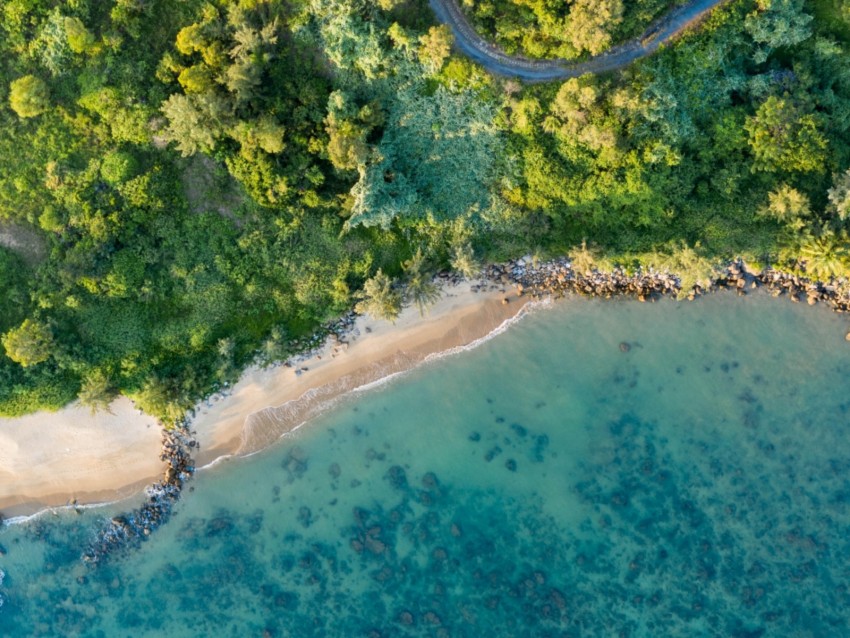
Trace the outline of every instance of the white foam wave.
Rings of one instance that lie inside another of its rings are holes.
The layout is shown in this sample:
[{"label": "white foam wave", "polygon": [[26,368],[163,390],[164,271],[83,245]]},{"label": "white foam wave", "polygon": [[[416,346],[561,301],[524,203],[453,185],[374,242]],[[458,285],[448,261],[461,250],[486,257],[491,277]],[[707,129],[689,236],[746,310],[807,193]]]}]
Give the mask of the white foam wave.
[{"label": "white foam wave", "polygon": [[[434,362],[446,357],[470,351],[500,335],[534,311],[552,306],[553,302],[550,298],[527,303],[516,315],[506,320],[487,334],[466,344],[430,354],[407,369],[391,372],[374,380],[355,387],[321,402],[311,413],[309,417],[280,435],[275,441],[279,441],[293,434],[304,426],[338,405],[343,401],[349,400],[358,394],[379,389],[420,367]],[[58,511],[74,509],[89,509],[105,507],[119,503],[128,499],[80,505],[67,505],[45,508],[31,515],[12,517],[3,521],[4,525],[22,524],[48,514],[57,515]],[[207,470],[231,458],[248,458],[267,449],[263,448],[243,454],[238,451],[231,454],[224,454],[197,468],[196,471]],[[328,388],[324,387],[307,389],[299,398],[270,409],[277,410],[284,409],[288,405],[315,398],[322,392],[327,392]]]},{"label": "white foam wave", "polygon": [[97,509],[115,505],[139,496],[139,493],[128,497],[110,501],[82,504],[69,504],[58,506],[49,506],[37,511],[32,514],[16,516],[4,519],[1,525],[17,525],[36,520],[49,514],[54,516],[58,516],[60,512],[72,510],[76,511],[80,510]]},{"label": "white foam wave", "polygon": [[[551,307],[554,303],[550,297],[537,301],[529,302],[514,316],[505,320],[501,324],[485,335],[466,344],[430,354],[409,368],[388,373],[372,381],[360,385],[327,399],[317,406],[308,418],[285,431],[277,438],[276,442],[293,435],[296,431],[343,402],[349,400],[362,393],[377,390],[385,386],[422,366],[433,363],[446,357],[470,351],[480,346],[505,332],[511,327],[533,312],[542,309]],[[272,409],[277,410],[283,409],[288,405],[315,398],[322,391],[327,391],[327,385],[320,388],[311,388],[298,397]],[[242,454],[238,452],[234,455],[243,458],[248,458],[263,451],[265,448]]]},{"label": "white foam wave", "polygon": [[225,454],[215,458],[208,463],[202,466],[195,468],[196,472],[202,470],[209,469],[229,459],[233,458],[237,456],[236,454]]}]

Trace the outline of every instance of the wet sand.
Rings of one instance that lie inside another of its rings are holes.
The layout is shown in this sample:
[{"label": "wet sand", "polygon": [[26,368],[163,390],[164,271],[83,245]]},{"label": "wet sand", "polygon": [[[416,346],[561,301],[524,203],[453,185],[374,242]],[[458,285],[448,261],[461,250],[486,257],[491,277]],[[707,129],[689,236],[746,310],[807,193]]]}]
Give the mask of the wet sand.
[{"label": "wet sand", "polygon": [[[201,446],[196,462],[199,468],[223,456],[249,454],[262,449],[318,413],[343,394],[416,366],[426,358],[482,339],[519,314],[528,299],[518,298],[513,290],[474,293],[469,282],[443,288],[443,297],[422,317],[416,308],[406,308],[395,324],[359,316],[352,333],[344,338],[345,344],[328,341],[318,354],[288,367],[282,365],[270,369],[249,368],[226,396],[199,403],[192,425]],[[165,467],[159,459],[161,434],[154,420],[135,409],[127,398],[114,401],[108,413],[91,414],[85,407],[71,406],[54,413],[43,412],[14,419],[0,419],[0,510],[6,517],[31,514],[48,507],[65,505],[74,498],[80,504],[117,500],[137,494],[144,485],[159,479]]]}]

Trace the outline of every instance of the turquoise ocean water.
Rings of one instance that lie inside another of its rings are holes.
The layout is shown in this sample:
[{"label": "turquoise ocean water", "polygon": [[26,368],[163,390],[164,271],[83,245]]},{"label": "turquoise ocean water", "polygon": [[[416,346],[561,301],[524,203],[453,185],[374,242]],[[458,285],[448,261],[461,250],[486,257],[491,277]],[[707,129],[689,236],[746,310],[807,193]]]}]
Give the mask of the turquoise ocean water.
[{"label": "turquoise ocean water", "polygon": [[603,637],[712,636],[737,637],[850,637],[850,345],[844,341],[847,321],[829,312],[759,295],[744,299],[720,294],[692,303],[571,300],[539,312],[471,352],[442,359],[347,400],[272,448],[248,459],[224,462],[197,475],[169,523],[138,548],[93,570],[79,558],[102,519],[120,511],[119,506],[47,515],[1,530],[0,636],[292,636]]}]

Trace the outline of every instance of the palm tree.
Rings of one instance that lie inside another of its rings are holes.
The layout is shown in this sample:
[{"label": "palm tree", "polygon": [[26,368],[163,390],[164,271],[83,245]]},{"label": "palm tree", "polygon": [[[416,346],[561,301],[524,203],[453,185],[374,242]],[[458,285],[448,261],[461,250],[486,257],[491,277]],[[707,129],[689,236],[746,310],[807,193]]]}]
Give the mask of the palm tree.
[{"label": "palm tree", "polygon": [[280,326],[274,326],[271,330],[269,336],[262,344],[260,356],[262,361],[262,365],[266,366],[283,359],[286,355],[286,343],[285,332]]},{"label": "palm tree", "polygon": [[421,315],[425,314],[428,306],[436,302],[440,297],[439,289],[433,281],[430,273],[426,271],[424,256],[420,247],[412,258],[403,264],[407,277],[407,292],[411,299],[418,307]]},{"label": "palm tree", "polygon": [[786,184],[783,184],[768,194],[768,205],[758,211],[759,216],[770,217],[783,224],[789,224],[809,215],[811,211],[809,199],[805,194]]},{"label": "palm tree", "polygon": [[379,269],[376,274],[365,282],[363,290],[358,294],[359,300],[354,309],[361,314],[368,314],[376,319],[383,319],[393,322],[397,319],[401,311],[402,300],[401,295],[395,286],[395,281],[386,275]]},{"label": "palm tree", "polygon": [[480,264],[475,258],[472,246],[467,242],[465,243],[456,245],[454,249],[454,253],[450,263],[453,269],[467,279],[471,279],[477,275],[480,270]]},{"label": "palm tree", "polygon": [[101,410],[109,411],[109,406],[116,393],[107,375],[101,370],[95,370],[86,377],[82,384],[78,397],[81,404],[90,408],[92,415]]},{"label": "palm tree", "polygon": [[586,240],[583,240],[580,247],[576,247],[570,251],[568,255],[574,272],[581,275],[589,274],[595,266],[597,258],[595,250],[587,246]]},{"label": "palm tree", "polygon": [[817,236],[807,231],[800,240],[799,249],[799,257],[805,264],[805,269],[808,274],[817,279],[824,281],[846,275],[850,261],[850,248],[845,234],[838,235],[825,226]]}]

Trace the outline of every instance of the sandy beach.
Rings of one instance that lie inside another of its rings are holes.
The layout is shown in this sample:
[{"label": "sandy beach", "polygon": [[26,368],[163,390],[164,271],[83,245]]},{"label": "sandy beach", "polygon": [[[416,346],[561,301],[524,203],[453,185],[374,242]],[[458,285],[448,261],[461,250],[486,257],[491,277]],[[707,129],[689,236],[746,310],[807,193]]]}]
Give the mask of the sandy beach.
[{"label": "sandy beach", "polygon": [[[266,447],[322,410],[338,396],[415,366],[430,356],[465,346],[489,335],[519,314],[529,299],[518,297],[513,289],[474,292],[469,281],[443,288],[443,297],[422,317],[417,308],[407,307],[394,324],[358,316],[353,332],[340,343],[330,339],[318,353],[289,367],[249,368],[225,396],[219,395],[198,404],[192,424],[201,447],[196,462],[199,468],[222,456],[250,454]],[[160,459],[160,431],[154,419],[141,413],[124,397],[111,404],[110,411],[92,415],[88,409],[74,405],[53,413],[42,412],[14,419],[0,419],[0,511],[6,517],[30,514],[48,507],[66,505],[72,498],[81,504],[109,501],[131,496],[161,476],[164,466]]]}]

